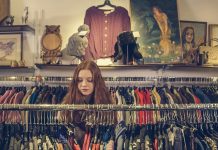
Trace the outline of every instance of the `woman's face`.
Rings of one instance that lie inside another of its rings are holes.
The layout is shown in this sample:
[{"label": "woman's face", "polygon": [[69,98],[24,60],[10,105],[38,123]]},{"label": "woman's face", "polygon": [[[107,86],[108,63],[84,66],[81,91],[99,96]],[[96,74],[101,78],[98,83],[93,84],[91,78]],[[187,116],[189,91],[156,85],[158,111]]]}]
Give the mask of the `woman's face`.
[{"label": "woman's face", "polygon": [[152,10],[155,15],[159,13],[159,12],[158,8],[154,7],[153,8]]},{"label": "woman's face", "polygon": [[86,69],[82,70],[80,70],[78,77],[78,88],[82,95],[87,96],[93,93],[94,89],[94,83],[93,76],[90,70]]},{"label": "woman's face", "polygon": [[185,35],[186,41],[186,42],[191,43],[193,39],[194,34],[192,29],[188,29],[186,32],[186,37]]}]

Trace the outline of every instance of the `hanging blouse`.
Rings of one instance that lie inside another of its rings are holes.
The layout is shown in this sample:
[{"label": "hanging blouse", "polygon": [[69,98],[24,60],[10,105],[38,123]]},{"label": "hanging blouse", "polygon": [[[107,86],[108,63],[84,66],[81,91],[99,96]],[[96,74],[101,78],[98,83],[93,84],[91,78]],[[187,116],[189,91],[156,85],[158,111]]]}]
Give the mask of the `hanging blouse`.
[{"label": "hanging blouse", "polygon": [[94,6],[88,8],[85,15],[84,23],[88,25],[90,28],[90,32],[88,36],[88,40],[89,42],[87,50],[86,48],[85,58],[89,60],[90,59],[96,59],[94,60],[101,58],[112,57],[114,54],[114,46],[117,40],[117,37],[121,32],[126,31],[130,31],[130,18],[128,14],[128,11],[124,8],[119,6],[114,8],[113,12],[108,13],[110,14],[105,14],[104,11]]}]

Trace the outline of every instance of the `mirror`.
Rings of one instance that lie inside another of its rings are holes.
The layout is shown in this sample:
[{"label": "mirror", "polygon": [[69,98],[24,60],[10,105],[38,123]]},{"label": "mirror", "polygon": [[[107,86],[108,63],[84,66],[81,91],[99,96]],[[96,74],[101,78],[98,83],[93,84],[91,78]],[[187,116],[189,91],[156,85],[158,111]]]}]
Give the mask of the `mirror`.
[{"label": "mirror", "polygon": [[45,25],[46,28],[41,40],[42,52],[41,57],[42,55],[43,62],[47,64],[57,64],[57,59],[58,61],[60,56],[61,58],[61,52],[60,52],[62,44],[62,39],[60,33],[60,25]]},{"label": "mirror", "polygon": [[61,38],[59,34],[51,33],[47,33],[49,34],[45,34],[42,39],[42,47],[46,50],[50,51],[51,50],[59,50],[59,49],[61,45]]}]

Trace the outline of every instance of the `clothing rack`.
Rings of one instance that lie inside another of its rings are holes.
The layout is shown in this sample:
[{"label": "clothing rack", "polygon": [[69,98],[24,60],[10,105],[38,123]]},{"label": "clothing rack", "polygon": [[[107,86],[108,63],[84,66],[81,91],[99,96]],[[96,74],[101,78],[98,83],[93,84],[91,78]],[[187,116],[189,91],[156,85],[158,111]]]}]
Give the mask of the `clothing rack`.
[{"label": "clothing rack", "polygon": [[[127,85],[127,86],[132,84],[133,85],[162,85],[167,83],[175,85],[203,85],[218,84],[218,78],[216,77],[174,77],[165,77],[159,76],[161,77],[103,77],[107,85],[119,85],[123,86]],[[44,76],[46,77],[41,77],[43,85],[44,84],[53,84],[68,85],[73,78],[71,77],[66,77]]]},{"label": "clothing rack", "polygon": [[0,81],[34,81],[36,77],[31,76],[33,77],[21,76],[3,76],[5,77],[0,77]]},{"label": "clothing rack", "polygon": [[0,86],[8,86],[12,87],[17,86],[26,86],[26,87],[30,86],[30,87],[35,85],[36,83],[35,81],[36,77],[32,77],[20,76],[3,76],[5,77],[0,77]]},{"label": "clothing rack", "polygon": [[205,84],[217,84],[218,82],[218,78],[216,77],[185,77],[164,77],[160,76],[158,77],[118,77],[114,78],[108,77],[104,78],[106,82],[107,81],[109,82],[124,81],[128,82],[143,81],[152,81],[158,83],[175,83],[184,84],[188,83]]},{"label": "clothing rack", "polygon": [[218,103],[213,103],[215,104],[171,104],[151,105],[142,105],[144,106],[136,105],[122,105],[102,104],[96,104],[92,105],[86,104],[73,104],[69,105],[63,104],[54,105],[46,104],[0,104],[0,110],[13,110],[36,111],[34,110],[43,111],[52,111],[67,110],[71,111],[78,110],[99,111],[132,111],[151,110],[159,111],[164,110],[218,110]]},{"label": "clothing rack", "polygon": [[[218,84],[218,77],[174,77],[170,76],[168,77],[158,76],[156,77],[103,77],[106,82],[116,82],[123,81],[127,82],[144,81],[162,82],[181,83],[199,83],[212,84],[210,83]],[[0,77],[0,81],[19,81],[28,82],[26,81],[33,82],[39,82],[58,83],[68,83],[74,78],[70,77],[66,77],[48,76],[33,76],[29,77],[23,76],[3,76],[5,77]]]}]

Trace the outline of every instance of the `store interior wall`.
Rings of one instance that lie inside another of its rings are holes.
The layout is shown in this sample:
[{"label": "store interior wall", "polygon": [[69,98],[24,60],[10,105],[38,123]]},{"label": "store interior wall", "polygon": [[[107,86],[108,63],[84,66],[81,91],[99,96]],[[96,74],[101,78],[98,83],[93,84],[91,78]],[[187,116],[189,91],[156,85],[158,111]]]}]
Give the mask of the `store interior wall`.
[{"label": "store interior wall", "polygon": [[[41,35],[44,29],[44,25],[60,25],[61,33],[63,42],[62,49],[65,48],[69,38],[73,33],[77,32],[78,27],[83,24],[86,9],[92,6],[103,4],[104,0],[42,0],[11,0],[11,15],[15,16],[15,20],[14,24],[22,24],[22,19],[23,11],[25,6],[28,6],[29,10],[29,14],[28,23],[29,24],[37,29],[35,33]],[[209,24],[218,24],[216,12],[218,4],[218,0],[212,0],[208,1],[202,0],[177,0],[178,5],[178,9],[179,19],[182,20],[201,21],[205,21]],[[38,56],[40,49],[40,39],[35,37],[34,40],[34,44],[31,43],[32,47],[27,48],[29,49],[24,49],[24,53],[29,53],[24,58],[28,65],[32,65],[38,61],[39,63]],[[111,3],[118,6],[124,6],[129,12],[129,0],[111,0]],[[32,40],[28,40],[24,43],[32,42]]]}]

